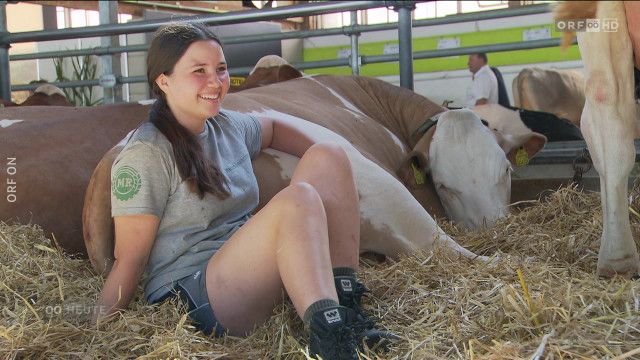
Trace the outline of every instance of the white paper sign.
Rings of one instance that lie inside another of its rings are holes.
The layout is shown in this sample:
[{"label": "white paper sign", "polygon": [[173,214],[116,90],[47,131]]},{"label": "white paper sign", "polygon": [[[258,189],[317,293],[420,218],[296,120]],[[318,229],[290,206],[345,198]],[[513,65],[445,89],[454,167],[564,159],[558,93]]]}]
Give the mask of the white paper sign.
[{"label": "white paper sign", "polygon": [[545,27],[546,28],[538,28],[528,29],[523,31],[523,41],[528,41],[546,39],[550,39],[551,37],[551,33],[549,28]]},{"label": "white paper sign", "polygon": [[398,54],[399,52],[399,44],[386,44],[384,45],[383,54],[387,55],[388,54]]},{"label": "white paper sign", "polygon": [[351,54],[351,49],[340,49],[342,50],[338,50],[337,54],[337,58],[340,59],[345,58],[349,58]]},{"label": "white paper sign", "polygon": [[114,75],[112,74],[105,74],[100,77],[99,81],[99,85],[103,87],[104,88],[112,88],[114,87],[116,83],[116,79]]},{"label": "white paper sign", "polygon": [[437,48],[438,49],[444,49],[459,48],[460,46],[460,38],[456,37],[454,38],[444,38],[438,39]]}]

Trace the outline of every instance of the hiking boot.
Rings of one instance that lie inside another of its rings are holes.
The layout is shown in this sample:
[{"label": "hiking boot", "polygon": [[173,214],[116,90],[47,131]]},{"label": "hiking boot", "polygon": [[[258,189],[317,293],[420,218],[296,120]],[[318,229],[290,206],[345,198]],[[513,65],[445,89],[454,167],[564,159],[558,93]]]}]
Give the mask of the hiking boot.
[{"label": "hiking boot", "polygon": [[311,319],[309,329],[309,354],[313,359],[319,356],[324,360],[358,360],[357,350],[359,350],[359,339],[354,330],[354,326],[356,314],[351,309],[341,306],[335,307],[315,312]]},{"label": "hiking boot", "polygon": [[355,330],[358,337],[365,341],[365,342],[370,349],[380,348],[385,351],[388,351],[388,346],[400,339],[400,337],[391,332],[384,330],[376,329],[376,320],[365,314],[362,308],[362,298],[365,293],[370,292],[363,284],[355,280],[355,278],[350,276],[335,276],[334,279],[340,305],[344,306],[353,310],[356,315],[356,319]]}]

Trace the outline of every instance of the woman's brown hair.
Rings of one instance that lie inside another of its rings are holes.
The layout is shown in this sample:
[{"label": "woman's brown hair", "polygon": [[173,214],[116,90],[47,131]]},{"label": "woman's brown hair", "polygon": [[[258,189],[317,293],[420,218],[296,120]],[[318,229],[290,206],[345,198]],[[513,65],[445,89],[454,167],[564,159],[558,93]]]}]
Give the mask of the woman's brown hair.
[{"label": "woman's brown hair", "polygon": [[164,92],[159,87],[155,81],[161,74],[170,75],[175,65],[184,54],[189,46],[196,41],[215,41],[222,46],[221,41],[214,33],[201,24],[176,23],[157,29],[148,51],[147,62],[147,72],[148,82],[157,100],[152,107],[149,114],[149,119],[171,143],[180,176],[187,182],[191,191],[197,193],[200,198],[204,197],[205,193],[210,193],[221,199],[226,199],[229,195],[222,173],[205,155],[202,147],[192,133],[178,122],[168,105]]}]

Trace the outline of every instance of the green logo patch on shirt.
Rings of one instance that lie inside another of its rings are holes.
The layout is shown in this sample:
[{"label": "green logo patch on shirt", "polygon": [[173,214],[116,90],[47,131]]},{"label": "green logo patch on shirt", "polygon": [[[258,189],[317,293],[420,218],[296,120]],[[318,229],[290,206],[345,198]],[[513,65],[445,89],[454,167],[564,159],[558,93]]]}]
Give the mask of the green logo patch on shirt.
[{"label": "green logo patch on shirt", "polygon": [[141,178],[138,172],[133,167],[127,166],[121,166],[115,173],[112,180],[112,190],[117,199],[123,201],[127,201],[136,195],[139,191],[141,187]]}]

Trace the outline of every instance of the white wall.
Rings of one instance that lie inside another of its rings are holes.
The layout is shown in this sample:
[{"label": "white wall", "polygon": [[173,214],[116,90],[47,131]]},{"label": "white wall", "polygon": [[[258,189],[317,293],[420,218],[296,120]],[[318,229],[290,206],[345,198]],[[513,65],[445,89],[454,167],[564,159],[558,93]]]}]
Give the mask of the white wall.
[{"label": "white wall", "polygon": [[[132,52],[127,54],[128,64],[128,72],[129,76],[142,76],[146,75],[146,52]],[[140,100],[149,99],[148,90],[148,86],[146,82],[129,84],[129,101],[133,102]],[[134,34],[126,35],[128,45],[146,44],[146,38],[144,33]],[[124,69],[122,73],[124,74]]]},{"label": "white wall", "polygon": [[[414,90],[418,93],[429,98],[440,105],[445,100],[454,100],[453,106],[463,106],[467,87],[471,84],[471,73],[466,69],[462,70],[420,73],[414,73]],[[553,22],[551,13],[540,14],[491,20],[475,21],[462,23],[413,28],[412,33],[413,37],[428,37],[453,34],[528,26],[545,25]],[[499,66],[502,75],[513,106],[513,97],[511,89],[512,81],[523,68],[536,66],[543,68],[574,69],[582,69],[582,61],[568,61],[566,62],[550,62],[531,64],[522,64],[510,66]],[[307,48],[350,45],[349,37],[342,35],[304,39],[304,47]],[[387,41],[397,41],[398,37],[397,30],[387,30],[382,31],[363,33],[359,39],[360,43]],[[378,78],[399,86],[399,76],[383,76]]]},{"label": "white wall", "polygon": [[[51,41],[47,42],[39,42],[37,48],[38,52],[61,50],[66,50],[97,47],[100,46],[100,37],[89,38]],[[127,60],[129,62],[125,64],[124,56],[121,61],[121,73],[125,76],[128,69],[128,76],[133,76],[146,75],[146,52],[136,52],[127,54]],[[50,81],[54,81],[56,77],[54,63],[52,59],[38,59],[40,74],[40,78],[46,79]],[[136,101],[148,98],[146,83],[129,84],[129,101]],[[145,39],[144,34],[132,34],[126,36],[127,45],[145,44]],[[98,56],[92,56],[93,60],[98,64],[96,76],[98,79],[102,73],[102,64]],[[100,86],[93,87],[94,99],[101,98],[104,92]],[[66,58],[65,62],[67,65],[66,70],[66,74],[72,74],[72,69],[70,63],[70,58]],[[123,45],[125,35],[120,35],[120,41]]]},{"label": "white wall", "polygon": [[[471,74],[466,70],[457,70],[414,74],[414,86],[416,92],[428,97],[437,103],[447,100],[454,100],[453,106],[463,105],[466,89],[471,81]],[[464,23],[413,28],[413,37],[426,37],[478,31],[508,28],[515,26],[534,26],[552,23],[552,14],[542,14],[483,21],[472,21]],[[42,26],[41,6],[21,3],[7,5],[9,31],[39,30]],[[302,48],[349,45],[350,41],[349,36],[335,35],[300,40],[294,39],[282,41],[282,54],[285,59],[293,63],[302,61],[301,54]],[[35,61],[11,62],[12,83],[24,83],[37,78],[55,79],[55,71],[51,58]],[[16,44],[10,51],[14,53],[94,47],[100,45],[99,38],[85,38],[87,39],[69,40],[23,44]],[[560,62],[505,66],[500,67],[512,103],[511,84],[512,80],[522,68],[536,66],[547,68],[560,68],[577,69],[581,68],[581,61]],[[128,57],[127,67],[129,76],[146,75],[146,53],[130,53]],[[360,43],[397,40],[397,30],[363,33],[360,37]],[[130,102],[148,98],[147,84],[129,84]],[[127,35],[127,41],[129,45],[144,43],[146,40],[143,34]],[[384,76],[380,79],[399,85],[399,76]],[[95,87],[96,96],[102,97],[102,88]],[[35,21],[27,26],[26,18]],[[98,77],[100,73],[100,61],[98,61]],[[123,59],[123,74],[125,74],[125,65]]]},{"label": "white wall", "polygon": [[[442,104],[444,100],[451,100],[455,101],[449,106],[458,107],[463,107],[465,99],[466,89],[471,83],[471,73],[467,70],[450,71],[425,73],[418,73],[414,74],[414,91],[428,98],[438,104]],[[530,64],[522,64],[510,66],[504,66],[498,67],[502,74],[509,97],[511,105],[513,106],[512,81],[523,68],[534,67],[560,69],[582,69],[582,61],[568,61],[566,62],[553,62]],[[400,86],[399,76],[384,76],[379,78],[395,85]]]},{"label": "white wall", "polygon": [[[542,25],[553,23],[552,13],[539,14],[513,17],[500,19],[477,21],[473,21],[461,23],[430,26],[426,27],[414,27],[412,30],[413,37],[429,37],[454,34],[519,27]],[[305,48],[310,47],[321,47],[350,45],[350,37],[343,35],[334,35],[303,39]],[[360,43],[387,41],[397,41],[398,37],[398,30],[383,30],[385,31],[368,32],[362,33],[359,39]]]},{"label": "white wall", "polygon": [[[9,32],[39,31],[43,29],[43,25],[42,6],[24,3],[10,4],[6,5],[7,17],[7,27]],[[23,84],[36,79],[38,72],[38,62],[35,60],[27,60],[23,61],[15,61],[10,63],[10,84]],[[19,54],[32,53],[37,51],[37,43],[33,42],[12,44],[9,50],[9,55]],[[27,91],[21,91],[12,93],[13,100],[19,103],[25,100],[29,95]]]}]

